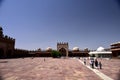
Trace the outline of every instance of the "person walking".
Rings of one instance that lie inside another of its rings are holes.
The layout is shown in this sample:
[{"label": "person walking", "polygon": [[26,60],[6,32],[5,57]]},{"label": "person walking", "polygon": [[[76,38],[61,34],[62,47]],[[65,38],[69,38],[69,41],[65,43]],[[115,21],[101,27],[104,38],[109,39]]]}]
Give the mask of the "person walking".
[{"label": "person walking", "polygon": [[92,59],[91,63],[92,61],[92,68],[94,68],[94,59]]},{"label": "person walking", "polygon": [[86,59],[84,57],[84,65],[86,65]]},{"label": "person walking", "polygon": [[90,67],[92,67],[92,62],[93,61],[89,60]]},{"label": "person walking", "polygon": [[98,68],[98,62],[96,58],[95,61],[95,67]]},{"label": "person walking", "polygon": [[44,61],[45,63],[45,59],[44,57]]},{"label": "person walking", "polygon": [[102,64],[100,60],[99,63],[99,69],[102,69]]}]

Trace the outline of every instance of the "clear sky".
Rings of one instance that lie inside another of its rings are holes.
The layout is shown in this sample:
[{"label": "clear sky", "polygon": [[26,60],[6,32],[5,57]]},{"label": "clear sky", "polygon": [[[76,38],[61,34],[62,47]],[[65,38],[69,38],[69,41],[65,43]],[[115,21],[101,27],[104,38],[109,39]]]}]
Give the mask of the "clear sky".
[{"label": "clear sky", "polygon": [[120,0],[0,0],[0,26],[2,26],[5,35],[7,35],[16,39],[15,49],[16,48],[32,50],[36,49],[41,48],[42,50],[48,48],[46,47],[51,47],[56,50],[56,46],[57,42],[68,42],[69,44],[69,49],[71,49],[76,46],[80,48],[81,49],[87,48],[91,49],[95,49],[101,46],[106,47],[104,48],[109,48],[111,43],[112,43],[120,41]]}]

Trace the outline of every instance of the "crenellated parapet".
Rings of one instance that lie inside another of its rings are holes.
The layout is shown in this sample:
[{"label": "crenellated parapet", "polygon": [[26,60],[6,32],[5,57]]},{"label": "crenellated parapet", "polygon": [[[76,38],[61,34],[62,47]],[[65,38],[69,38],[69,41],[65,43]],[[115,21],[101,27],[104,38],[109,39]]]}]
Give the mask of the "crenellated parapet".
[{"label": "crenellated parapet", "polygon": [[58,45],[68,45],[68,42],[57,42]]},{"label": "crenellated parapet", "polygon": [[68,42],[57,42],[57,50],[59,50],[61,48],[66,48],[68,51],[69,47]]},{"label": "crenellated parapet", "polygon": [[4,38],[4,40],[8,40],[14,42],[15,42],[15,39],[6,35],[2,38]]},{"label": "crenellated parapet", "polygon": [[15,39],[6,35],[3,34],[3,30],[1,26],[0,28],[0,41],[5,42],[11,43],[15,43]]}]

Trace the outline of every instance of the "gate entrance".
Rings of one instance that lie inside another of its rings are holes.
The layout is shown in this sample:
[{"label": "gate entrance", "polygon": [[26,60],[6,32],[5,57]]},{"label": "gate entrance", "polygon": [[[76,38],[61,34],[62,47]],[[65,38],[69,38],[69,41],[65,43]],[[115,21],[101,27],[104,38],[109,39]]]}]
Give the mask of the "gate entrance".
[{"label": "gate entrance", "polygon": [[59,51],[61,54],[61,56],[66,56],[66,50],[63,48],[62,47]]},{"label": "gate entrance", "polygon": [[68,46],[69,48],[68,43],[62,43],[64,42],[60,43],[57,43],[57,49],[61,54],[61,56],[65,56],[68,57]]}]

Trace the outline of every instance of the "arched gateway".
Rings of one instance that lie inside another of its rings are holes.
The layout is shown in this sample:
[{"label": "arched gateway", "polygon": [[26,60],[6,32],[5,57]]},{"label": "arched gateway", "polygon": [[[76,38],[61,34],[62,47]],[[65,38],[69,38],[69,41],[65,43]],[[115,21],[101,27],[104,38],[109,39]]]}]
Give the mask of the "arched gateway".
[{"label": "arched gateway", "polygon": [[60,55],[68,57],[68,47],[69,49],[68,43],[62,43],[64,42],[60,43],[62,42],[58,43],[57,44],[57,50],[62,54]]}]

